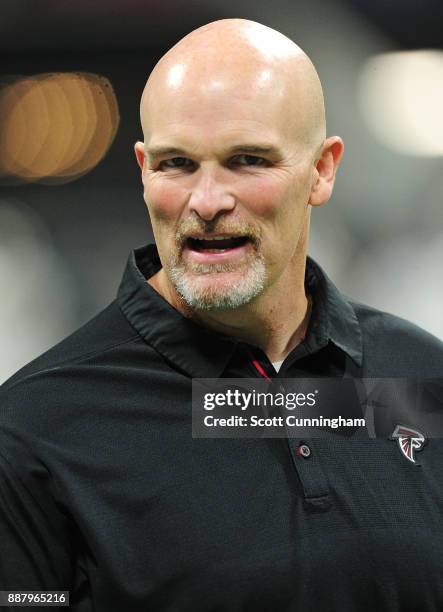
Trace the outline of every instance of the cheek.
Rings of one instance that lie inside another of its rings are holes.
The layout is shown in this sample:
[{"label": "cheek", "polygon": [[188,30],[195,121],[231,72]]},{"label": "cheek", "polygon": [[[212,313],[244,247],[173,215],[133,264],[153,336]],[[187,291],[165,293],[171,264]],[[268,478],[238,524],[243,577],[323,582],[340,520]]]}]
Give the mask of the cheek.
[{"label": "cheek", "polygon": [[245,199],[249,204],[249,212],[260,221],[263,231],[263,240],[262,247],[271,274],[274,269],[280,269],[282,264],[296,247],[305,217],[306,191],[304,187],[305,177],[299,174],[284,174],[263,177],[258,181],[250,182]]},{"label": "cheek", "polygon": [[176,182],[160,179],[154,176],[146,179],[145,184],[144,195],[151,217],[151,221],[160,220],[166,222],[176,220],[182,207],[182,203],[186,200],[186,195]]},{"label": "cheek", "polygon": [[251,212],[260,217],[267,218],[273,217],[278,211],[279,205],[284,197],[284,190],[283,186],[267,177],[264,177],[260,179],[256,179],[245,184],[238,195],[241,202],[248,203],[251,208]]}]

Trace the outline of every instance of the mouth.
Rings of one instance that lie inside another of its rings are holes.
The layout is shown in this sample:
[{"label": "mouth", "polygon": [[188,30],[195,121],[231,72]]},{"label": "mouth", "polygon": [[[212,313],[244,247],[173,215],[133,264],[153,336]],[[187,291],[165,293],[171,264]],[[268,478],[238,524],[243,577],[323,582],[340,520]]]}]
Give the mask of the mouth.
[{"label": "mouth", "polygon": [[251,238],[246,236],[221,235],[207,236],[203,237],[191,236],[186,239],[184,246],[184,250],[185,256],[196,263],[207,263],[205,264],[228,262],[241,262],[253,246],[253,242]]},{"label": "mouth", "polygon": [[248,242],[250,242],[250,238],[246,236],[229,236],[222,235],[211,238],[204,238],[189,237],[186,241],[186,246],[193,251],[202,252],[219,253],[242,247]]}]

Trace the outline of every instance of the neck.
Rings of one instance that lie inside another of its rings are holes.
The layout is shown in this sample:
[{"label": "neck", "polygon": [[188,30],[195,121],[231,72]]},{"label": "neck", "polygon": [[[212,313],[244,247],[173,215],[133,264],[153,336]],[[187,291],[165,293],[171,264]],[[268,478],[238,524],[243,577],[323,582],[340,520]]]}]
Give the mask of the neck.
[{"label": "neck", "polygon": [[309,319],[309,305],[304,286],[306,259],[306,253],[303,249],[303,253],[296,252],[293,259],[277,281],[262,294],[252,302],[233,310],[215,311],[193,311],[171,287],[163,268],[147,281],[153,288],[184,316],[226,335],[233,336],[262,349],[271,361],[282,361],[302,339],[305,333]]},{"label": "neck", "polygon": [[250,344],[262,349],[271,361],[279,361],[284,359],[289,353],[301,340],[305,332],[307,321],[308,302],[304,287],[304,264],[294,279],[293,269],[288,279],[289,274],[283,274],[277,282],[264,294],[251,303],[232,311],[210,312],[200,312],[194,317],[200,322],[224,334],[236,337]]}]

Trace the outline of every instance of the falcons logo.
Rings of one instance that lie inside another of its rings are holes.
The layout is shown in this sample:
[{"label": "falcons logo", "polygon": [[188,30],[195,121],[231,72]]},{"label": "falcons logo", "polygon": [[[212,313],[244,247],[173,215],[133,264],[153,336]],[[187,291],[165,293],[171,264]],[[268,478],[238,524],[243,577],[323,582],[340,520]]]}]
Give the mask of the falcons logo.
[{"label": "falcons logo", "polygon": [[410,461],[418,466],[414,457],[414,451],[421,451],[426,441],[424,435],[420,432],[407,426],[397,425],[394,430],[390,438],[394,440],[397,439],[399,447],[404,456]]}]

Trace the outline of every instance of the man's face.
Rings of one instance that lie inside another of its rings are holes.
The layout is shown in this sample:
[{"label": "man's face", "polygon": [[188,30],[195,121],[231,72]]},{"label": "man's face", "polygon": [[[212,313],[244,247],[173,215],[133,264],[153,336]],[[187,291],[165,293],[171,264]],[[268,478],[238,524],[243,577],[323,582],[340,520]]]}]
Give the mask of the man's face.
[{"label": "man's face", "polygon": [[168,85],[174,74],[174,66],[163,89],[149,100],[149,116],[145,139],[146,158],[143,170],[144,193],[160,257],[169,281],[192,309],[231,309],[246,304],[270,288],[286,272],[290,274],[291,262],[301,235],[308,221],[307,207],[315,171],[313,151],[300,136],[302,118],[288,109],[288,92],[279,90],[279,84],[271,70],[253,71],[241,84],[232,71],[217,78],[190,79],[176,91]]}]

